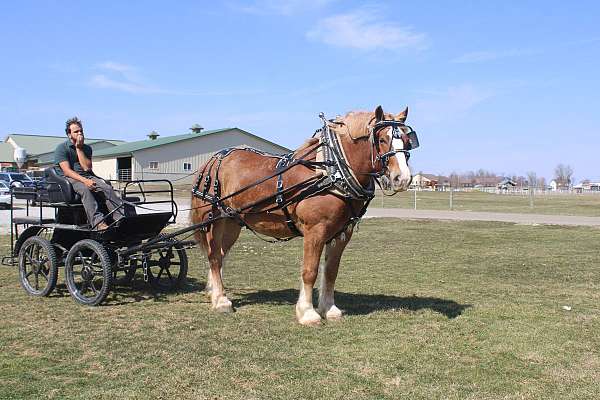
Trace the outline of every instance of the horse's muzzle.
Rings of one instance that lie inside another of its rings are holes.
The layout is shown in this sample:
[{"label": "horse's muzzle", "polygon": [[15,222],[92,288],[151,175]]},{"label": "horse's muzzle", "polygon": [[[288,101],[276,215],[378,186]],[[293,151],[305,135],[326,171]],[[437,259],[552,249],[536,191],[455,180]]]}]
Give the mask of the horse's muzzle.
[{"label": "horse's muzzle", "polygon": [[394,174],[391,178],[391,189],[396,192],[406,191],[409,187],[412,181],[413,177],[411,174],[406,175],[404,174]]}]

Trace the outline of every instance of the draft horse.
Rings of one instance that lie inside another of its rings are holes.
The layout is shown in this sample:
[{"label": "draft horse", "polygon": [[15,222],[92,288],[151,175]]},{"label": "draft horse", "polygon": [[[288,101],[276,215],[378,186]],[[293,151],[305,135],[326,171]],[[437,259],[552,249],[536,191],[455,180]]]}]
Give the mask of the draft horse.
[{"label": "draft horse", "polygon": [[[195,185],[192,191],[191,222],[195,224],[205,223],[203,229],[196,231],[195,238],[207,256],[209,263],[207,286],[213,309],[220,312],[232,312],[233,307],[224,290],[222,271],[225,257],[238,238],[242,227],[276,239],[285,240],[300,236],[304,237],[300,293],[295,309],[298,322],[304,325],[317,325],[322,319],[335,320],[342,318],[342,312],[334,303],[334,287],[342,254],[351,237],[355,224],[360,220],[374,194],[376,182],[385,178],[388,188],[395,192],[406,191],[413,179],[408,165],[409,151],[419,145],[416,134],[405,122],[409,109],[395,115],[387,113],[380,106],[373,112],[353,112],[329,121],[321,114],[323,125],[306,143],[294,152],[284,156],[271,155],[249,148],[234,148],[221,150],[200,167]],[[318,274],[320,258],[325,247],[325,258],[317,309],[313,308],[312,293]]]}]

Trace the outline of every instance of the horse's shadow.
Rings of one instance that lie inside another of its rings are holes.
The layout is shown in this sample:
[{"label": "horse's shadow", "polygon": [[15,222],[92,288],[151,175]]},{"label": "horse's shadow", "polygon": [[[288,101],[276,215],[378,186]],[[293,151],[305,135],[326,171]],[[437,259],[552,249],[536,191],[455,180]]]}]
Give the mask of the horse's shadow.
[{"label": "horse's shadow", "polygon": [[[461,304],[451,300],[443,299],[432,297],[420,297],[416,296],[404,297],[393,296],[377,294],[362,294],[338,292],[335,292],[336,305],[345,312],[346,315],[366,315],[377,311],[394,310],[403,310],[418,311],[424,309],[429,309],[444,315],[450,319],[460,316],[464,310],[472,306],[469,304]],[[285,289],[274,291],[262,290],[251,293],[243,294],[234,303],[235,307],[242,307],[256,303],[277,304],[295,304],[299,294],[298,290],[292,289]]]}]

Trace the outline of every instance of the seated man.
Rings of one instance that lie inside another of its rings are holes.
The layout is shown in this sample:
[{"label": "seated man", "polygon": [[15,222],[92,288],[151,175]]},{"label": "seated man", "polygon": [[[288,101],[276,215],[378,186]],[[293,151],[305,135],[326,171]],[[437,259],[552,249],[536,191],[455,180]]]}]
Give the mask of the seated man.
[{"label": "seated man", "polygon": [[99,210],[97,201],[104,201],[109,211],[116,210],[111,215],[115,221],[123,217],[122,201],[104,180],[94,175],[92,168],[92,148],[84,142],[84,135],[81,121],[76,117],[66,121],[66,132],[68,139],[63,143],[57,146],[54,153],[55,166],[59,166],[58,173],[62,172],[66,179],[72,184],[74,191],[80,194],[89,224],[96,229],[101,230],[105,229],[109,226],[103,221],[104,216]]}]

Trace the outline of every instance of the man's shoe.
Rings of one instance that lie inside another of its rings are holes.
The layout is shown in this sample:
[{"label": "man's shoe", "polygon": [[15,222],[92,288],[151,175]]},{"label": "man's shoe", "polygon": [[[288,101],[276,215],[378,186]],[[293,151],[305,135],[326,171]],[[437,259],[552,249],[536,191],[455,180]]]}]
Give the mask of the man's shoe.
[{"label": "man's shoe", "polygon": [[109,226],[104,222],[100,222],[96,227],[95,229],[98,231],[100,231],[108,229]]}]

